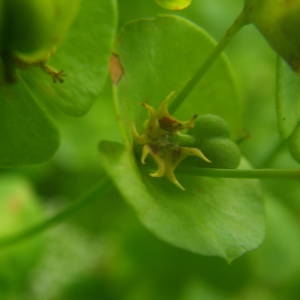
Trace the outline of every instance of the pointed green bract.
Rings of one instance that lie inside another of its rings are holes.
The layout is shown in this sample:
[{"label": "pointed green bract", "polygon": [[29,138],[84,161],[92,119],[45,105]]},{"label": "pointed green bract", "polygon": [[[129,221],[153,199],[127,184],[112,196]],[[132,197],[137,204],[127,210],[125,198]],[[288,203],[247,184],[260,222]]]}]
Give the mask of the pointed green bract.
[{"label": "pointed green bract", "polygon": [[166,9],[173,10],[181,10],[187,7],[191,4],[192,0],[156,0],[157,4]]}]

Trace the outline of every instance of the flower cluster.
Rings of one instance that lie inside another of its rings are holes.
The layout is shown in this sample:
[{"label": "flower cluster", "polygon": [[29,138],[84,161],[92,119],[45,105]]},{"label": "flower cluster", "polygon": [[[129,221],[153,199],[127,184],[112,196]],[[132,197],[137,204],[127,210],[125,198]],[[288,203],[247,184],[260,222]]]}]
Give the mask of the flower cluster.
[{"label": "flower cluster", "polygon": [[195,156],[209,163],[210,161],[199,148],[188,146],[187,147],[189,136],[184,133],[193,127],[197,116],[193,116],[190,120],[184,122],[177,119],[170,115],[168,110],[168,106],[173,94],[172,93],[163,101],[157,110],[148,104],[144,103],[142,104],[149,114],[149,119],[145,121],[143,133],[139,134],[135,126],[133,126],[133,133],[135,141],[142,147],[141,161],[144,165],[149,154],[157,164],[157,170],[151,173],[150,176],[155,177],[165,177],[179,188],[185,190],[176,177],[174,172],[178,165],[188,156]]}]

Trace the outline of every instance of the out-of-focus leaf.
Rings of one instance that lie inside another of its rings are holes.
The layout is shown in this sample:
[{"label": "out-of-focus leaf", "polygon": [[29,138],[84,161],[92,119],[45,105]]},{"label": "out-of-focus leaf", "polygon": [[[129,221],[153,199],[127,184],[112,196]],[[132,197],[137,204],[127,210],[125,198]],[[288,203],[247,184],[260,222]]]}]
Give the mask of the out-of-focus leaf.
[{"label": "out-of-focus leaf", "polygon": [[[43,213],[35,195],[27,181],[19,177],[1,176],[0,179],[0,240],[7,237],[11,234],[21,231],[41,220]],[[38,259],[41,252],[41,248],[43,240],[40,236],[27,241],[23,241],[13,246],[0,248],[0,298],[2,299],[2,294],[11,289],[18,290],[26,280],[31,268]]]},{"label": "out-of-focus leaf", "polygon": [[0,167],[9,167],[19,165],[38,163],[49,159],[55,152],[59,143],[58,134],[51,121],[37,103],[35,98],[29,90],[26,84],[21,81],[15,85],[5,86],[1,86],[0,91]]},{"label": "out-of-focus leaf", "polygon": [[79,13],[66,38],[59,47],[57,53],[50,59],[49,64],[59,70],[62,69],[66,75],[64,84],[54,84],[49,76],[38,69],[34,68],[24,71],[21,75],[28,83],[33,92],[41,102],[55,103],[58,108],[71,115],[80,115],[86,112],[99,94],[106,79],[108,70],[108,59],[111,52],[112,45],[117,23],[116,16],[116,5],[115,0],[100,1],[95,0],[81,1],[81,5]]},{"label": "out-of-focus leaf", "polygon": [[279,129],[281,136],[284,138],[288,138],[295,128],[300,118],[300,79],[299,75],[292,71],[288,65],[283,62],[279,62],[277,86],[277,114]]},{"label": "out-of-focus leaf", "polygon": [[108,59],[110,54],[116,26],[116,4],[114,0],[101,2],[95,1],[83,1],[79,14],[67,37],[49,63],[58,69],[62,68],[68,74],[64,84],[54,84],[49,76],[39,69],[34,67],[18,72],[18,83],[0,87],[0,102],[1,106],[0,117],[0,167],[8,167],[27,164],[39,163],[49,159],[55,152],[58,146],[58,133],[44,111],[39,105],[44,106],[48,101],[48,106],[55,104],[64,111],[72,115],[80,115],[87,111],[95,99],[100,96],[100,92],[106,78],[108,66]]},{"label": "out-of-focus leaf", "polygon": [[300,273],[300,259],[299,255],[300,249],[300,239],[299,241],[300,232],[299,223],[289,211],[276,199],[272,197],[268,197],[266,204],[266,212],[267,228],[266,239],[260,248],[255,251],[251,257],[252,267],[257,275],[265,282],[281,285],[288,282],[296,275]]},{"label": "out-of-focus leaf", "polygon": [[99,172],[99,167],[94,162],[98,160],[97,145],[100,139],[109,139],[115,141],[121,141],[120,133],[114,111],[113,102],[110,83],[106,84],[99,97],[89,112],[80,118],[69,117],[64,115],[58,120],[61,136],[61,146],[55,157],[57,162],[62,165],[73,171],[78,169],[85,170],[94,170]]},{"label": "out-of-focus leaf", "polygon": [[48,243],[45,249],[45,253],[37,266],[33,275],[34,277],[32,284],[32,294],[30,299],[43,299],[47,300],[58,299],[69,299],[61,295],[69,286],[78,279],[82,278],[83,274],[87,274],[93,270],[102,271],[103,265],[109,258],[108,254],[112,251],[109,247],[109,244],[90,236],[89,234],[74,227],[63,226],[46,234]]},{"label": "out-of-focus leaf", "polygon": [[192,0],[156,0],[157,4],[166,9],[173,10],[181,10],[187,7],[191,4]]},{"label": "out-of-focus leaf", "polygon": [[197,300],[201,299],[212,300],[228,300],[228,297],[224,295],[221,294],[223,293],[219,291],[210,286],[206,285],[201,279],[194,279],[193,281],[189,282],[185,289],[184,296],[179,300]]}]

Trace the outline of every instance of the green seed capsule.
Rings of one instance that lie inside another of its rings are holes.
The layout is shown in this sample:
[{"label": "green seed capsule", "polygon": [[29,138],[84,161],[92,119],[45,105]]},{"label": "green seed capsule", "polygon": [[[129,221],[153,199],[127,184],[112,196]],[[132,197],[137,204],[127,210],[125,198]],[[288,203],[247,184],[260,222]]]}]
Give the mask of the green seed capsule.
[{"label": "green seed capsule", "polygon": [[224,137],[229,138],[229,127],[225,120],[222,118],[216,115],[210,114],[205,114],[207,115],[202,115],[197,118],[194,125],[194,128],[193,128],[189,130],[189,134],[193,136],[198,140],[215,137]]},{"label": "green seed capsule", "polygon": [[245,10],[248,16],[249,21],[257,27],[264,36],[272,48],[290,65],[292,69],[299,72],[300,70],[300,37],[299,33],[300,23],[300,0],[292,0],[288,1],[284,0],[246,0]]},{"label": "green seed capsule", "polygon": [[240,162],[241,158],[241,153],[239,147],[231,140],[227,138],[217,137],[219,138],[213,138],[205,140],[201,145],[201,149],[204,154],[212,163],[207,163],[200,161],[201,165],[206,167],[217,168],[233,169],[237,168]]}]

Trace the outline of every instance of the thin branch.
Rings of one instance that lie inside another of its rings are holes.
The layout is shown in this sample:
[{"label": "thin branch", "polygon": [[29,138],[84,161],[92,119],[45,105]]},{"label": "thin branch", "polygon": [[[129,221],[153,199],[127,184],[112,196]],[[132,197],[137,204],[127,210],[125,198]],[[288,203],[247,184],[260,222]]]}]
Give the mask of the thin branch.
[{"label": "thin branch", "polygon": [[101,193],[109,187],[109,182],[107,178],[99,184],[90,191],[84,196],[75,201],[68,206],[63,209],[59,212],[45,220],[29,228],[11,235],[4,237],[0,238],[0,248],[1,248],[13,245],[30,238],[50,228],[55,226],[64,221],[86,206],[100,197]]},{"label": "thin branch", "polygon": [[189,79],[183,89],[178,93],[173,101],[170,106],[170,112],[173,113],[179,108],[189,94],[199,82],[216,60],[236,34],[248,23],[247,16],[244,10],[237,18],[227,31],[223,37],[216,46],[213,51],[196,72],[193,77]]},{"label": "thin branch", "polygon": [[244,169],[246,170],[238,169],[225,169],[203,168],[199,168],[193,167],[189,168],[185,167],[180,168],[180,172],[186,174],[195,176],[216,177],[227,178],[250,179],[265,179],[270,178],[277,179],[275,178],[300,180],[300,169]]}]

